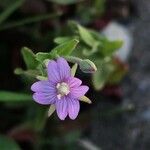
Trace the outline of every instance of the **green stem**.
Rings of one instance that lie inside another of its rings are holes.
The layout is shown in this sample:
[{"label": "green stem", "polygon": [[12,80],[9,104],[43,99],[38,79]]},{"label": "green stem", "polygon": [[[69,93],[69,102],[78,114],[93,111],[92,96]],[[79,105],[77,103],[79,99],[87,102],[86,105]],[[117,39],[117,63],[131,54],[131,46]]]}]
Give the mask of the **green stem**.
[{"label": "green stem", "polygon": [[24,25],[33,23],[48,19],[49,18],[53,18],[57,17],[61,15],[62,14],[58,13],[56,14],[49,14],[37,16],[26,18],[19,21],[16,21],[8,23],[0,27],[0,31],[12,28],[18,27]]},{"label": "green stem", "polygon": [[71,56],[65,56],[64,58],[68,61],[72,63],[76,63],[78,64],[83,60],[77,57]]},{"label": "green stem", "polygon": [[23,4],[24,0],[18,0],[15,2],[9,6],[7,7],[9,8],[5,8],[7,9],[3,11],[0,16],[0,24],[2,24],[11,14]]}]

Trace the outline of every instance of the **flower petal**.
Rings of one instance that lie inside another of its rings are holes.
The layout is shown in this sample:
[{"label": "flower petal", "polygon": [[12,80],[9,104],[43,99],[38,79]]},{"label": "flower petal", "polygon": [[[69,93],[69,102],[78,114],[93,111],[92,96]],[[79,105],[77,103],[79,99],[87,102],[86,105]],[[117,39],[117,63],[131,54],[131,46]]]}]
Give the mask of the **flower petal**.
[{"label": "flower petal", "polygon": [[71,88],[70,96],[73,98],[77,98],[77,99],[85,95],[85,93],[90,89],[88,88],[90,87],[86,86],[82,85],[84,86],[74,87],[76,88]]},{"label": "flower petal", "polygon": [[67,82],[68,82],[70,88],[77,87],[79,87],[82,83],[83,82],[79,79],[74,77],[70,77]]},{"label": "flower petal", "polygon": [[68,101],[68,109],[69,117],[74,120],[77,116],[79,112],[80,108],[80,105],[78,100],[74,99],[68,99],[67,103]]},{"label": "flower petal", "polygon": [[58,67],[61,80],[64,80],[71,76],[71,71],[70,67],[68,63],[65,59],[60,57],[60,58],[57,59],[57,63]]},{"label": "flower petal", "polygon": [[58,67],[57,63],[55,61],[51,60],[52,61],[49,61],[47,69],[48,74],[48,78],[50,82],[56,83],[60,82],[59,68]]},{"label": "flower petal", "polygon": [[66,118],[67,114],[67,101],[65,97],[64,97],[61,99],[56,101],[56,110],[58,117],[62,120],[64,120]]},{"label": "flower petal", "polygon": [[46,92],[44,93],[55,92],[56,90],[54,85],[53,85],[48,81],[37,81],[39,82],[34,82],[36,83],[32,84],[31,89],[33,92]]},{"label": "flower petal", "polygon": [[34,93],[33,95],[33,99],[38,103],[44,105],[54,104],[57,99],[56,96],[56,94],[52,93]]}]

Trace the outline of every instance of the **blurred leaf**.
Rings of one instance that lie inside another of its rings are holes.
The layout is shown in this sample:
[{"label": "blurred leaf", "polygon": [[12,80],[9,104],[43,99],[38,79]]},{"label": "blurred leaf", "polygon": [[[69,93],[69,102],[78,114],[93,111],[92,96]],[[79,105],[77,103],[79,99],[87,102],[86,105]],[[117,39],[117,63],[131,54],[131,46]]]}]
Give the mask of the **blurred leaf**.
[{"label": "blurred leaf", "polygon": [[0,24],[2,24],[11,14],[23,4],[24,0],[16,0],[16,1],[11,3],[8,7],[7,9],[6,7],[6,10],[3,10],[5,11],[0,14]]},{"label": "blurred leaf", "polygon": [[100,34],[100,33],[90,29],[89,31],[90,33],[93,37],[95,39],[100,42],[102,42],[101,39],[102,41],[105,37]]},{"label": "blurred leaf", "polygon": [[81,38],[85,43],[91,47],[93,47],[93,45],[96,41],[88,30],[89,29],[87,29],[82,26],[78,24],[77,26],[79,31],[79,33],[81,37]]},{"label": "blurred leaf", "polygon": [[67,5],[76,3],[82,0],[48,0],[48,1],[56,3],[62,5]]},{"label": "blurred leaf", "polygon": [[89,104],[93,103],[92,102],[88,97],[84,96],[82,96],[82,98],[81,96],[79,100],[85,102]]},{"label": "blurred leaf", "polygon": [[73,40],[68,41],[59,45],[52,50],[51,53],[51,54],[55,55],[56,54],[62,56],[66,56],[72,53],[72,52],[75,48],[79,42],[77,39],[73,39]]},{"label": "blurred leaf", "polygon": [[101,53],[105,56],[109,56],[113,55],[113,53],[119,49],[123,45],[123,41],[118,40],[116,41],[110,41],[105,37],[103,36],[99,33],[92,30],[90,30],[90,32],[94,38],[98,41],[99,45],[97,45],[101,48],[99,48]]},{"label": "blurred leaf", "polygon": [[92,49],[88,50],[90,49],[83,49],[83,55],[87,56],[91,56],[92,55],[98,51],[99,42],[95,42],[93,45]]},{"label": "blurred leaf", "polygon": [[35,78],[39,75],[40,75],[38,71],[36,70],[30,70],[24,71],[24,70],[20,68],[16,68],[14,71],[15,74],[18,75],[23,75]]},{"label": "blurred leaf", "polygon": [[56,14],[48,14],[35,16],[27,18],[25,18],[21,20],[16,21],[7,23],[5,24],[0,27],[0,31],[3,30],[4,30],[16,27],[23,26],[24,25],[33,23],[42,21],[43,20],[50,19],[48,18],[53,18],[57,17],[61,15],[62,14],[58,13]]},{"label": "blurred leaf", "polygon": [[28,101],[32,100],[32,96],[27,94],[21,93],[12,92],[6,91],[0,91],[0,102],[19,102]]},{"label": "blurred leaf", "polygon": [[105,63],[107,62],[99,62],[95,64],[98,66],[98,70],[92,75],[93,84],[96,90],[98,90],[102,89],[104,85],[107,81],[110,75],[114,70],[114,66],[109,62]]},{"label": "blurred leaf", "polygon": [[106,56],[110,56],[116,51],[123,45],[123,41],[112,41],[104,40],[103,42],[102,53]]},{"label": "blurred leaf", "polygon": [[71,69],[71,76],[73,76],[74,78],[78,65],[76,62]]},{"label": "blurred leaf", "polygon": [[[45,66],[46,68],[45,64],[46,65],[44,62],[40,64],[39,64],[37,68],[38,72],[36,74],[36,79],[38,76],[42,76],[46,77],[47,76],[47,72]],[[36,71],[36,70],[35,69],[35,71]]]},{"label": "blurred leaf", "polygon": [[91,58],[94,58],[95,56],[100,59],[103,57],[108,56],[112,56],[115,51],[116,51],[122,46],[123,42],[118,40],[119,41],[109,41],[106,37],[101,35],[100,33],[90,29],[88,29],[78,24],[78,23],[74,21],[70,21],[68,22],[71,27],[73,27],[73,31],[77,29],[75,28],[78,28],[79,34],[82,41],[80,45],[81,47],[82,45],[82,53],[84,57],[91,56]]},{"label": "blurred leaf", "polygon": [[96,12],[98,16],[104,13],[105,9],[105,4],[106,0],[95,0],[94,2],[94,6],[93,6],[95,9],[95,14]]},{"label": "blurred leaf", "polygon": [[75,38],[73,37],[65,36],[67,37],[58,37],[54,39],[54,42],[57,44],[62,44],[63,43],[71,40]]},{"label": "blurred leaf", "polygon": [[9,138],[5,136],[0,135],[0,149],[3,150],[21,150],[17,143],[12,139]]},{"label": "blurred leaf", "polygon": [[36,59],[40,62],[42,62],[47,59],[53,59],[53,57],[51,53],[38,52],[36,55]]},{"label": "blurred leaf", "polygon": [[17,75],[24,74],[25,71],[21,68],[16,68],[14,71],[15,74]]},{"label": "blurred leaf", "polygon": [[[73,147],[72,147],[74,144],[75,143],[80,139],[81,135],[81,131],[79,130],[76,130],[69,132],[64,135],[63,138],[66,142],[64,143],[68,142],[66,143],[71,144],[71,147],[68,149],[73,149]],[[75,148],[76,150],[76,147]]]},{"label": "blurred leaf", "polygon": [[[47,118],[48,112],[48,108],[46,107],[42,107],[38,105],[35,105],[35,107],[32,106],[31,109],[35,109],[33,110],[34,112],[34,114],[31,118],[31,120],[33,124],[33,128],[35,131],[39,131],[43,130],[44,127],[47,119],[48,117]],[[34,115],[34,119],[33,117]]]},{"label": "blurred leaf", "polygon": [[26,47],[23,47],[21,50],[21,52],[23,56],[24,61],[28,69],[35,69],[38,65],[38,61],[36,59],[35,55],[32,51],[32,50]]},{"label": "blurred leaf", "polygon": [[36,54],[36,59],[41,62],[42,62],[47,59],[53,59],[57,57],[58,55],[63,56],[65,56],[71,54],[71,53],[77,45],[79,41],[75,39],[71,39],[73,40],[70,40],[61,44],[57,46],[53,49],[52,50],[52,51],[48,53],[40,52]]},{"label": "blurred leaf", "polygon": [[112,84],[116,84],[120,82],[126,74],[128,70],[128,66],[125,64],[124,64],[121,62],[115,60],[114,62],[113,60],[113,64],[115,68],[108,80],[107,83]]},{"label": "blurred leaf", "polygon": [[77,22],[73,20],[70,20],[67,22],[69,27],[71,30],[71,31],[75,32],[74,31],[78,30],[77,26],[79,24]]}]

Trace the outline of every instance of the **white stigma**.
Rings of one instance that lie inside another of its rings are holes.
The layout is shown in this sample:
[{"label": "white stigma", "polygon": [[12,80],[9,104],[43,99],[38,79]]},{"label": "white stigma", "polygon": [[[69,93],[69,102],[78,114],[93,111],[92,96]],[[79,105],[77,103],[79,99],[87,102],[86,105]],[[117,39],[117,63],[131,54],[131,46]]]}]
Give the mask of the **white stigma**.
[{"label": "white stigma", "polygon": [[58,95],[57,96],[58,99],[62,99],[60,98],[62,97],[69,94],[70,92],[68,84],[64,82],[60,83],[59,82],[56,86]]}]

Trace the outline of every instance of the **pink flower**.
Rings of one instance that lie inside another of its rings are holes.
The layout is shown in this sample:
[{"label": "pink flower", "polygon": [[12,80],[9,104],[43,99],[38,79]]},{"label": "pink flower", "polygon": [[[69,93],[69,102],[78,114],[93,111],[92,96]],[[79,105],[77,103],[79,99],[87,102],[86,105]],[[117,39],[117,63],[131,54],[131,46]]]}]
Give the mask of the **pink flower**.
[{"label": "pink flower", "polygon": [[71,70],[69,65],[65,59],[63,58],[58,58],[57,61],[53,61],[53,60],[48,63],[47,71],[48,75],[48,80],[44,81],[46,80],[36,82],[31,86],[31,90],[36,93],[33,94],[33,98],[36,102],[40,104],[47,105],[53,104],[55,105],[58,117],[62,120],[64,120],[67,116],[68,114],[71,119],[75,119],[79,113],[80,107],[79,101],[80,97],[84,96],[87,91],[88,91],[89,87],[87,86],[81,85],[82,81],[79,79],[72,76],[71,75]]}]

